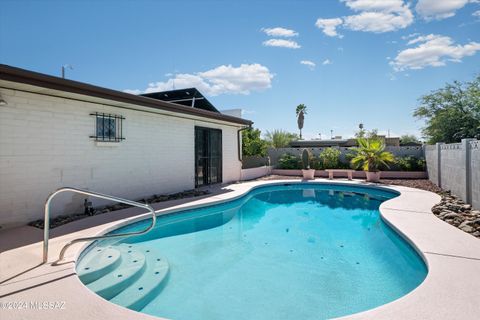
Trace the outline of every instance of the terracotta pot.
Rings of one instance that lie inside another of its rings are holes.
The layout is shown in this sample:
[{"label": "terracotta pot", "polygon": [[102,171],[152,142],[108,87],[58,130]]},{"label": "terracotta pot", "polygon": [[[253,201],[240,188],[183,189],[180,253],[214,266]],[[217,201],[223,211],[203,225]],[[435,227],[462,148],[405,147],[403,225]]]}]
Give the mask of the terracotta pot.
[{"label": "terracotta pot", "polygon": [[308,180],[312,180],[314,179],[315,169],[302,169],[303,179]]},{"label": "terracotta pot", "polygon": [[374,172],[368,172],[367,170],[366,175],[366,181],[369,182],[378,182],[380,180],[380,176],[381,172],[380,171]]}]

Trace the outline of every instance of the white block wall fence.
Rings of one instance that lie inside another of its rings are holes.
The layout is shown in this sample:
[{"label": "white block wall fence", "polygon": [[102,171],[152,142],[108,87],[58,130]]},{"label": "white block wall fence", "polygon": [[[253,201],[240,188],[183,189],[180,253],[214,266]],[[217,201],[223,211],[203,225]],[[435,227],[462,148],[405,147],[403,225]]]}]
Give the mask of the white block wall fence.
[{"label": "white block wall fence", "polygon": [[429,179],[440,187],[445,190],[449,190],[454,194],[460,197],[466,202],[472,204],[472,206],[478,209],[480,208],[480,141],[473,139],[463,139],[461,143],[445,144],[441,143],[431,146],[427,146],[425,152]]},{"label": "white block wall fence", "polygon": [[265,166],[267,165],[259,167],[244,169],[241,170],[241,179],[242,181],[246,181],[256,179],[271,174],[272,172],[273,167],[271,166]]},{"label": "white block wall fence", "polygon": [[[223,183],[241,180],[241,162],[238,157],[237,131],[245,125],[192,116],[150,112],[124,107],[120,108],[99,103],[27,92],[3,87],[0,91],[1,96],[8,104],[0,106],[0,226],[4,228],[24,224],[43,217],[43,206],[48,195],[58,188],[68,186],[81,188],[135,200],[155,194],[166,194],[194,188],[194,160],[195,126],[222,129]],[[123,135],[126,139],[117,143],[95,141],[89,137],[95,134],[95,117],[92,112],[123,115]],[[52,216],[83,211],[84,196],[67,194],[57,196],[52,204]],[[93,206],[106,204],[92,198]]]}]

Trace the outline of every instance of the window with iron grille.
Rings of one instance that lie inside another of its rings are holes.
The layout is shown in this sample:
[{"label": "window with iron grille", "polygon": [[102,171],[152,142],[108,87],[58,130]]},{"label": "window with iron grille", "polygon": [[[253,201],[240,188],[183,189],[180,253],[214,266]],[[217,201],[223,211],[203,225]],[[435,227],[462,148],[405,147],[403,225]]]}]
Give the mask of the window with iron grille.
[{"label": "window with iron grille", "polygon": [[115,142],[119,142],[125,139],[122,132],[123,126],[122,122],[125,118],[121,116],[96,112],[91,114],[91,115],[95,116],[95,136],[89,136],[97,141]]}]

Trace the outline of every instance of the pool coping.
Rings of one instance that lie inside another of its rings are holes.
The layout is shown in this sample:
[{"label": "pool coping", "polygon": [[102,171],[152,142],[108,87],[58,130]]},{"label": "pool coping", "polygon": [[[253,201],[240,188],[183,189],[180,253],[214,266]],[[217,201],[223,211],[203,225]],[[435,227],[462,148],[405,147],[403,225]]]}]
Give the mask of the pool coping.
[{"label": "pool coping", "polygon": [[[475,298],[480,290],[480,240],[436,218],[431,211],[432,206],[440,201],[440,196],[432,192],[400,186],[367,183],[358,181],[316,179],[310,181],[290,180],[252,181],[222,186],[225,193],[215,193],[208,197],[169,207],[157,211],[158,216],[174,212],[232,200],[241,197],[257,187],[289,183],[355,185],[396,191],[401,194],[397,197],[383,202],[380,208],[381,218],[415,248],[427,265],[428,273],[423,282],[411,292],[396,300],[376,308],[339,318],[343,320],[351,319],[472,319],[480,315],[480,305]],[[40,265],[41,257],[41,242],[0,253],[0,269],[8,274],[13,272],[15,276],[4,279],[0,277],[0,301],[13,309],[4,308],[1,312],[9,315],[11,319],[96,319],[163,319],[133,311],[106,301],[92,292],[81,283],[75,273],[75,261],[88,243],[74,245],[67,252],[65,264],[51,265],[57,256],[62,245],[73,238],[107,233],[122,226],[148,218],[148,214],[141,214],[136,216],[106,223],[59,237],[50,240],[50,258],[48,264]],[[37,305],[25,305],[32,301],[59,302],[39,309]],[[39,262],[31,266],[34,260]],[[19,310],[19,306],[28,306]],[[17,302],[17,307],[10,304]]]}]

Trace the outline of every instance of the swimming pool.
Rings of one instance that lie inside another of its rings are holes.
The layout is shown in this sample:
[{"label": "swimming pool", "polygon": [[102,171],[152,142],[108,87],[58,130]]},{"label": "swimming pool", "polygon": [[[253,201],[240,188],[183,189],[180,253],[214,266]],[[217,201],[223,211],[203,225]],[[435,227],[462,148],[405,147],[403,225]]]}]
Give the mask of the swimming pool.
[{"label": "swimming pool", "polygon": [[[413,249],[381,220],[378,208],[381,203],[396,196],[393,192],[373,188],[327,184],[294,184],[265,186],[253,190],[243,197],[225,203],[192,210],[179,212],[160,217],[154,230],[147,234],[118,241],[97,241],[83,253],[77,265],[77,272],[87,287],[114,303],[149,314],[172,319],[322,319],[342,316],[373,308],[394,300],[408,293],[420,284],[426,276],[427,270],[422,260]],[[150,222],[144,221],[126,226],[113,232],[138,231]]]}]

